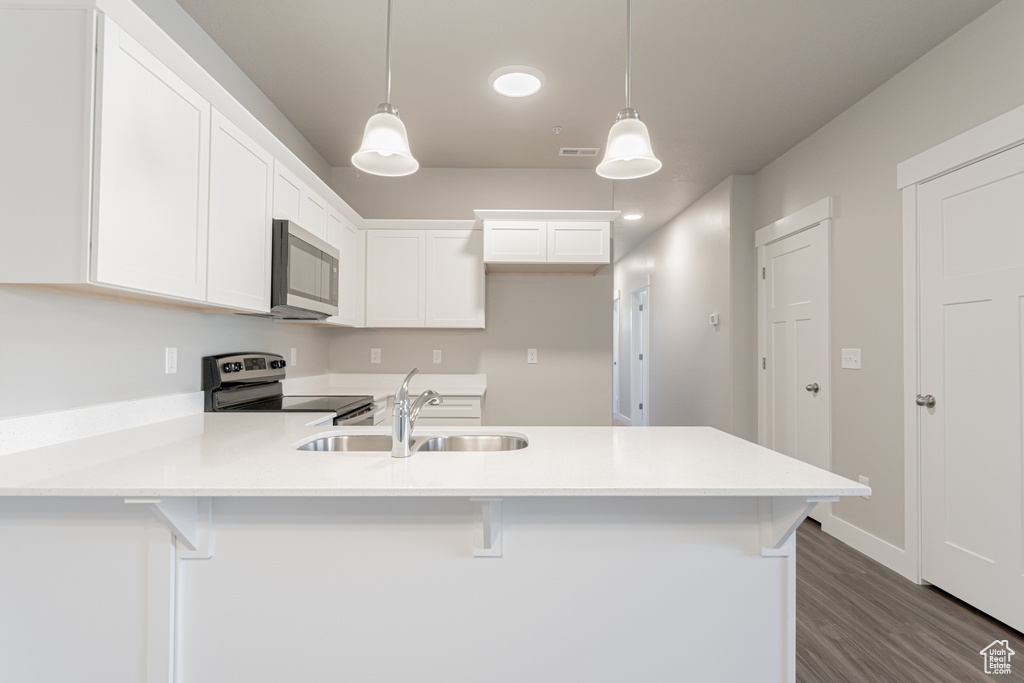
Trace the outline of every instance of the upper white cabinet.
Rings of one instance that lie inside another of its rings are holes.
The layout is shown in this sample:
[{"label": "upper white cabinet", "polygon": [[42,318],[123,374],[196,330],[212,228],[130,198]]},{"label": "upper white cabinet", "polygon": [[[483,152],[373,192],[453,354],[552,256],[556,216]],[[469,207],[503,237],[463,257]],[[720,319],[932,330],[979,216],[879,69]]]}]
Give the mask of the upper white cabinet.
[{"label": "upper white cabinet", "polygon": [[489,263],[546,263],[548,242],[547,235],[547,224],[543,221],[508,221],[492,220],[484,222],[484,262]]},{"label": "upper white cabinet", "polygon": [[371,327],[423,327],[425,323],[425,231],[413,230],[385,230],[368,230],[366,241],[366,326]]},{"label": "upper white cabinet", "polygon": [[425,327],[485,328],[485,276],[482,257],[483,245],[482,231],[477,230],[425,230],[426,250],[425,294],[426,298]]},{"label": "upper white cabinet", "polygon": [[[19,226],[0,252],[0,283],[59,285],[66,291],[145,301],[177,301],[190,308],[259,312],[269,310],[272,217],[289,218],[326,240],[331,212],[362,220],[133,3],[102,3],[103,13],[86,1],[0,8],[0,101],[18,103],[4,110],[4,164],[0,174],[0,198],[9,224]],[[342,294],[356,299],[340,318],[360,322],[362,289],[355,285]],[[350,257],[361,268],[361,246],[348,244]],[[351,242],[351,233],[337,238]]]},{"label": "upper white cabinet", "polygon": [[339,314],[326,319],[326,323],[335,325],[362,326],[364,291],[364,260],[363,256],[365,240],[365,231],[361,234],[353,224],[334,208],[328,210],[327,241],[339,250]]},{"label": "upper white cabinet", "polygon": [[274,162],[273,157],[215,109],[212,118],[210,162],[209,237],[207,281],[207,298],[209,302],[252,311],[268,311],[270,306],[271,234],[271,213],[273,193]]},{"label": "upper white cabinet", "polygon": [[475,215],[483,220],[484,258],[488,273],[595,273],[611,262],[611,220],[619,213],[612,211],[498,211],[478,210]]},{"label": "upper white cabinet", "polygon": [[288,168],[279,161],[275,165],[273,218],[292,221],[322,239],[327,239],[328,203],[315,193]]},{"label": "upper white cabinet", "polygon": [[[366,231],[366,326],[374,327],[484,328],[485,281],[482,256],[482,236],[479,230],[465,229],[371,229]],[[409,221],[410,224],[431,224],[431,221]]]},{"label": "upper white cabinet", "polygon": [[209,103],[111,21],[102,22],[101,67],[97,102],[98,122],[96,151],[97,175],[94,187],[95,217],[92,245],[92,275],[96,282],[202,301],[206,294],[208,178],[211,109]]}]

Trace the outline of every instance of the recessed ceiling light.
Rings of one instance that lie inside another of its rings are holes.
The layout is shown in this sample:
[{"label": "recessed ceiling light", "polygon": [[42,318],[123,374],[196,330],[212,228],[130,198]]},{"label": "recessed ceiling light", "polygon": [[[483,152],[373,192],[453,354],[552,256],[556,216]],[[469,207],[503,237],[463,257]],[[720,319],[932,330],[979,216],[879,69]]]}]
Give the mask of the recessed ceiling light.
[{"label": "recessed ceiling light", "polygon": [[633,221],[641,219],[643,217],[643,213],[635,212],[637,213],[627,213],[622,216],[623,220],[629,221]]},{"label": "recessed ceiling light", "polygon": [[489,81],[496,92],[508,97],[527,97],[539,91],[544,83],[544,76],[542,72],[532,67],[520,65],[502,67],[494,72],[489,76]]}]

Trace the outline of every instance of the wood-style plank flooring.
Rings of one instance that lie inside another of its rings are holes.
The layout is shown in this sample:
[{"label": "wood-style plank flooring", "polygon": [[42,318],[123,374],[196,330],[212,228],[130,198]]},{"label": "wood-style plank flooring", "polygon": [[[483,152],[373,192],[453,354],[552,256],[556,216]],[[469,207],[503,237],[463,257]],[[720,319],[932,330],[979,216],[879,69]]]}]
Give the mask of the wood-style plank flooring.
[{"label": "wood-style plank flooring", "polygon": [[[796,680],[800,683],[917,683],[957,683],[973,681],[1024,681],[1024,636],[932,586],[918,586],[825,533],[817,522],[808,519],[798,530],[796,581],[797,585]],[[1012,675],[985,675],[980,650],[995,640],[1007,639],[1016,656],[1011,657]]]}]

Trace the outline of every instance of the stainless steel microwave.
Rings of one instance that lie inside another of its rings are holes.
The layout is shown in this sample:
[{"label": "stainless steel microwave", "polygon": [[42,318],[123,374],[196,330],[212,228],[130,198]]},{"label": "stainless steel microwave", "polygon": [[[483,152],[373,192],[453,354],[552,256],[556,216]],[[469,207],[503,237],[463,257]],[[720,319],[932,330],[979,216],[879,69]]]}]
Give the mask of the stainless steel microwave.
[{"label": "stainless steel microwave", "polygon": [[271,317],[285,319],[320,319],[338,314],[339,250],[289,220],[274,220],[271,283]]}]

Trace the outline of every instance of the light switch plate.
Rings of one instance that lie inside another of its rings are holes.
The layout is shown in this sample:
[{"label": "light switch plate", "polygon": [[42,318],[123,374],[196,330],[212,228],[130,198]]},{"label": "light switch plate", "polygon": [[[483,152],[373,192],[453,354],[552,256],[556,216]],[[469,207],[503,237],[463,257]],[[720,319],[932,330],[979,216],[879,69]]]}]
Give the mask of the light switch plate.
[{"label": "light switch plate", "polygon": [[862,365],[861,360],[861,348],[843,348],[841,351],[841,367],[845,369],[861,369]]},{"label": "light switch plate", "polygon": [[165,374],[175,374],[177,371],[177,347],[165,347]]},{"label": "light switch plate", "polygon": [[370,348],[370,362],[373,364],[379,364],[381,361],[381,348]]},{"label": "light switch plate", "polygon": [[527,349],[527,364],[537,364],[537,349]]}]

